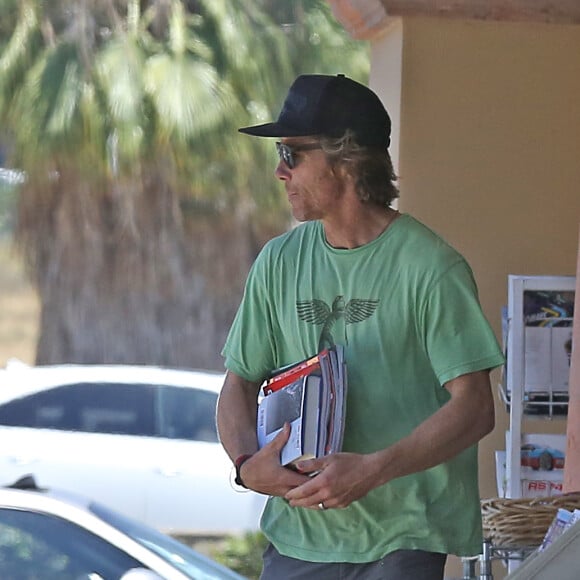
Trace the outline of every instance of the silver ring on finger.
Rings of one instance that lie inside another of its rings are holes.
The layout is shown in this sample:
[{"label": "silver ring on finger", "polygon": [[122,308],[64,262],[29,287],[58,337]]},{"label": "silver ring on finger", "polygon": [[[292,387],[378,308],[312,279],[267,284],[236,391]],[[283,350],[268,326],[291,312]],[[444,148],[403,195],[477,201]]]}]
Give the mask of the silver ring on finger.
[{"label": "silver ring on finger", "polygon": [[321,510],[325,510],[327,509],[323,502],[319,502],[318,505],[319,509]]}]

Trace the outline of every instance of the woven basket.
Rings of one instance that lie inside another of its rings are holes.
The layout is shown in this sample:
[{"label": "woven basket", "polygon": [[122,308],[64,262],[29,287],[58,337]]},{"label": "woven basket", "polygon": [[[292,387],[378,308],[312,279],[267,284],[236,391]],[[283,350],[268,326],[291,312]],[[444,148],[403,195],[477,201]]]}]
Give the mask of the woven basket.
[{"label": "woven basket", "polygon": [[509,547],[535,547],[540,545],[559,508],[563,508],[572,511],[580,508],[580,492],[575,492],[552,497],[512,499],[493,498],[481,500],[484,538],[491,540],[493,545]]}]

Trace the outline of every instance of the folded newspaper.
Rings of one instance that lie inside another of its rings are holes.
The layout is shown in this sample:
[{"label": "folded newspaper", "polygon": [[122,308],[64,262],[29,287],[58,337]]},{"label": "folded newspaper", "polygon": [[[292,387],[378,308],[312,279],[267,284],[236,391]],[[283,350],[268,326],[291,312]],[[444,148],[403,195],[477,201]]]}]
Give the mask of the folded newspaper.
[{"label": "folded newspaper", "polygon": [[543,539],[542,543],[538,549],[538,551],[543,551],[577,522],[580,521],[580,510],[576,509],[572,511],[563,508],[559,508]]},{"label": "folded newspaper", "polygon": [[291,434],[281,453],[281,464],[292,468],[300,460],[321,457],[341,450],[344,430],[344,420],[346,409],[347,377],[343,346],[337,345],[322,351],[314,356],[274,372],[272,377],[267,380],[263,387],[264,396],[258,405],[257,428],[258,443],[260,448],[270,442],[282,429],[285,423],[289,423],[291,427]]}]

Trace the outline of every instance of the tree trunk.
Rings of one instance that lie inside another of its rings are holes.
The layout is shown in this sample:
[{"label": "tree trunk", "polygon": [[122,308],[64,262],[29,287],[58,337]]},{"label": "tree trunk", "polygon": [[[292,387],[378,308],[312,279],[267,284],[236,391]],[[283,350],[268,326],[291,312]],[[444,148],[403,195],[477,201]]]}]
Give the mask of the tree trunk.
[{"label": "tree trunk", "polygon": [[41,315],[36,364],[85,363],[154,364],[173,367],[223,369],[221,349],[240,300],[246,275],[258,249],[251,227],[233,214],[184,210],[177,195],[158,170],[151,169],[141,182],[112,187],[109,182],[91,186],[77,174],[61,169],[59,178],[45,184],[41,199],[33,195],[39,185],[30,184],[21,194],[19,236],[39,290]]}]

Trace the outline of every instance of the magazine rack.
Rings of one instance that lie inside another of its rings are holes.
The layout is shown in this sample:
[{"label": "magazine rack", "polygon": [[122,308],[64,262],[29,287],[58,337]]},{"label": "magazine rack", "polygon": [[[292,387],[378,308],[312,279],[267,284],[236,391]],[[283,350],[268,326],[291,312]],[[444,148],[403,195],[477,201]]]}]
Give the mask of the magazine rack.
[{"label": "magazine rack", "polygon": [[[497,461],[498,477],[498,493],[501,498],[515,499],[554,496],[562,492],[563,464],[566,449],[565,426],[560,430],[562,434],[525,433],[522,427],[523,419],[565,420],[568,406],[568,386],[575,286],[575,276],[521,276],[509,275],[508,280],[508,304],[503,317],[503,336],[507,362],[504,370],[500,393],[509,414],[509,429],[506,433],[505,467],[502,461]],[[518,567],[527,548],[524,539],[520,542],[521,550],[513,546],[502,548],[502,539],[492,539],[484,549],[484,553],[507,560],[510,572]]]},{"label": "magazine rack", "polygon": [[[507,316],[504,322],[504,343],[507,347],[507,358],[502,395],[510,413],[509,430],[506,436],[506,497],[511,498],[533,495],[552,495],[550,489],[537,489],[525,494],[522,485],[521,443],[542,442],[541,434],[534,440],[522,434],[522,422],[524,418],[565,419],[568,405],[568,385],[575,286],[575,276],[517,276],[509,275],[508,280],[508,301]],[[539,465],[527,470],[527,481],[540,481],[551,474],[554,465],[549,464],[547,472],[536,468],[544,466]]]}]

